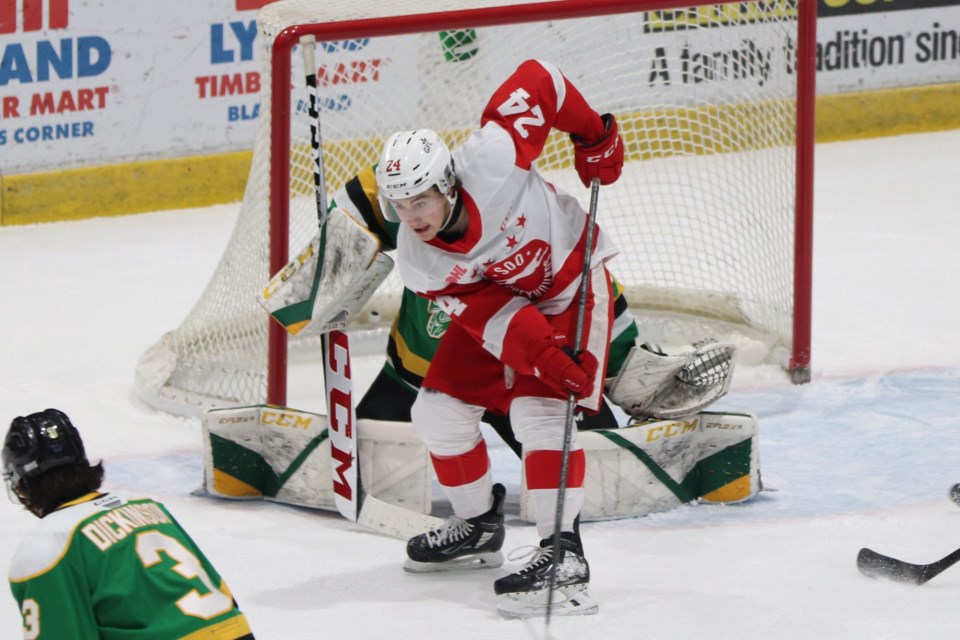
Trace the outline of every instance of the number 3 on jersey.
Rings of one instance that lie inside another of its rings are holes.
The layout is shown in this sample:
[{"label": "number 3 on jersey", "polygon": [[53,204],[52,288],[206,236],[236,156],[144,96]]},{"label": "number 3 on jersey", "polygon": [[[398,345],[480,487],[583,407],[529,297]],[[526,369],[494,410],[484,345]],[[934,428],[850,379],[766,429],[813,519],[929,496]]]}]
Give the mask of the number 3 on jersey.
[{"label": "number 3 on jersey", "polygon": [[144,567],[151,567],[161,562],[161,552],[176,562],[171,569],[187,580],[198,578],[209,592],[201,595],[197,589],[190,588],[185,595],[177,601],[177,605],[184,614],[208,620],[231,609],[232,605],[232,598],[216,588],[197,557],[175,539],[157,531],[149,531],[138,535],[136,543],[136,551]]},{"label": "number 3 on jersey", "polygon": [[535,104],[532,108],[526,100],[531,96],[524,89],[518,88],[510,94],[507,100],[500,105],[497,110],[502,115],[507,117],[529,112],[530,116],[516,118],[513,123],[513,126],[522,138],[526,139],[530,135],[525,127],[530,126],[540,127],[546,123],[540,106]]},{"label": "number 3 on jersey", "polygon": [[23,636],[24,640],[35,640],[39,637],[40,631],[40,608],[38,603],[32,598],[28,598],[23,601],[21,612],[23,617]]}]

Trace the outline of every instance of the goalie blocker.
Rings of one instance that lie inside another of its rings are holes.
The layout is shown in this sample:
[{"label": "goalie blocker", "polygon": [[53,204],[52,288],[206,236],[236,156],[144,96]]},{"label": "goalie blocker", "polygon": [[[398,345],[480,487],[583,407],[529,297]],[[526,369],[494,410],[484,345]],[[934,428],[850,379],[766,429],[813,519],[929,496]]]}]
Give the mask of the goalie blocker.
[{"label": "goalie blocker", "polygon": [[292,335],[305,334],[322,334],[334,329],[344,329],[348,319],[359,311],[387,276],[392,268],[394,260],[380,252],[380,239],[342,209],[334,208],[329,213],[324,223],[307,246],[269,281],[258,301],[263,308]]},{"label": "goalie blocker", "polygon": [[[635,516],[666,510],[687,502],[733,503],[748,499],[761,491],[756,418],[749,414],[704,412],[677,420],[650,420],[619,429],[580,432],[576,435],[586,454],[585,502],[581,517],[584,521]],[[313,508],[336,511],[326,416],[279,407],[257,405],[207,411],[203,423],[205,488],[213,496],[235,499],[263,499]],[[432,472],[427,451],[410,423],[361,420],[357,422],[359,438],[358,460],[365,495],[357,522],[382,533],[404,539],[423,531],[436,519],[426,517],[432,506]],[[525,489],[520,497],[521,517],[526,519],[527,497]]]}]

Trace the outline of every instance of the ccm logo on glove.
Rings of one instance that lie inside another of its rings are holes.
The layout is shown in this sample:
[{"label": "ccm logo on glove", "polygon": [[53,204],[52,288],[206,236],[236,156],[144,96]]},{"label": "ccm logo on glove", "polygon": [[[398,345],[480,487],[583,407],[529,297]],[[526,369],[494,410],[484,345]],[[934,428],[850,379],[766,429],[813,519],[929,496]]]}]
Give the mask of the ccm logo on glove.
[{"label": "ccm logo on glove", "polygon": [[621,176],[624,152],[622,140],[618,132],[616,120],[612,114],[605,114],[601,116],[605,131],[603,137],[597,141],[589,142],[575,135],[571,135],[571,139],[574,145],[575,161],[575,167],[581,180],[585,187],[589,187],[592,180],[597,177],[602,185],[612,184]]},{"label": "ccm logo on glove", "polygon": [[534,362],[534,375],[554,390],[564,395],[572,393],[577,400],[591,396],[593,392],[594,380],[598,366],[597,359],[588,351],[584,351],[574,356],[569,348],[565,349],[554,346],[549,346],[538,355]]}]

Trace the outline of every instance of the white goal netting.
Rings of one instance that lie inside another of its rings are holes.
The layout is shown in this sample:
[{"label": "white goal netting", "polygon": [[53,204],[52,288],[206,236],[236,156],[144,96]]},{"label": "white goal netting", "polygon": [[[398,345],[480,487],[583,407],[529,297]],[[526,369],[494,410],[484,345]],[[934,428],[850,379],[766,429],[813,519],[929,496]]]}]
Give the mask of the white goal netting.
[{"label": "white goal netting", "polygon": [[[775,0],[699,6],[491,26],[436,28],[410,35],[349,37],[316,43],[316,55],[325,193],[329,196],[362,168],[375,162],[383,142],[394,130],[430,127],[455,148],[479,122],[481,110],[494,89],[526,58],[541,58],[555,63],[598,111],[616,113],[626,150],[624,174],[617,183],[600,191],[598,220],[620,246],[621,254],[610,264],[639,320],[642,339],[678,345],[709,335],[741,343],[744,357],[787,365],[792,346],[796,180],[796,57],[798,0]],[[256,301],[269,277],[271,171],[289,174],[289,248],[296,253],[316,232],[317,212],[303,61],[297,46],[290,54],[290,78],[272,78],[271,58],[273,38],[289,25],[388,17],[426,11],[421,4],[406,1],[282,0],[266,7],[257,15],[263,91],[253,161],[239,218],[223,257],[200,300],[179,328],[164,335],[139,361],[135,378],[141,395],[157,406],[186,413],[213,406],[263,402],[266,396],[268,318]],[[555,132],[536,166],[548,178],[586,203],[588,196],[572,167],[572,147],[566,136]],[[271,87],[291,87],[289,166],[271,167]],[[401,287],[394,273],[370,304],[388,319]],[[479,8],[523,2],[444,1],[430,3],[430,12]]]}]

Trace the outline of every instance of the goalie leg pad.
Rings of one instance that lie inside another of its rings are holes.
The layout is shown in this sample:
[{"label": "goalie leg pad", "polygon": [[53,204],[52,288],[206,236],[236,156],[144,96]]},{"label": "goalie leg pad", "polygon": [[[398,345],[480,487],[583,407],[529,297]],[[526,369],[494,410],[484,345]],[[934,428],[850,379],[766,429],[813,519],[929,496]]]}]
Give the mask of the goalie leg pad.
[{"label": "goalie leg pad", "polygon": [[[203,424],[205,488],[213,496],[235,499],[260,498],[278,502],[328,510],[336,510],[332,483],[331,456],[325,416],[291,409],[262,405],[210,410],[205,414]],[[367,515],[368,520],[378,513],[395,530],[404,510],[428,515],[432,507],[431,485],[432,473],[426,448],[410,423],[358,420],[360,468],[370,506]]]},{"label": "goalie leg pad", "polygon": [[260,498],[309,507],[327,509],[333,508],[329,442],[327,435],[325,416],[306,412],[265,405],[210,410],[205,414],[203,423],[204,445],[205,487],[211,495],[228,498]]},{"label": "goalie leg pad", "polygon": [[[671,509],[686,502],[731,503],[749,499],[761,491],[758,442],[759,434],[756,418],[752,415],[704,412],[679,420],[649,421],[620,429],[585,431],[579,433],[578,438],[586,456],[586,463],[581,520],[589,521],[638,516]],[[532,522],[531,500],[525,478],[520,499],[521,518]]]}]

